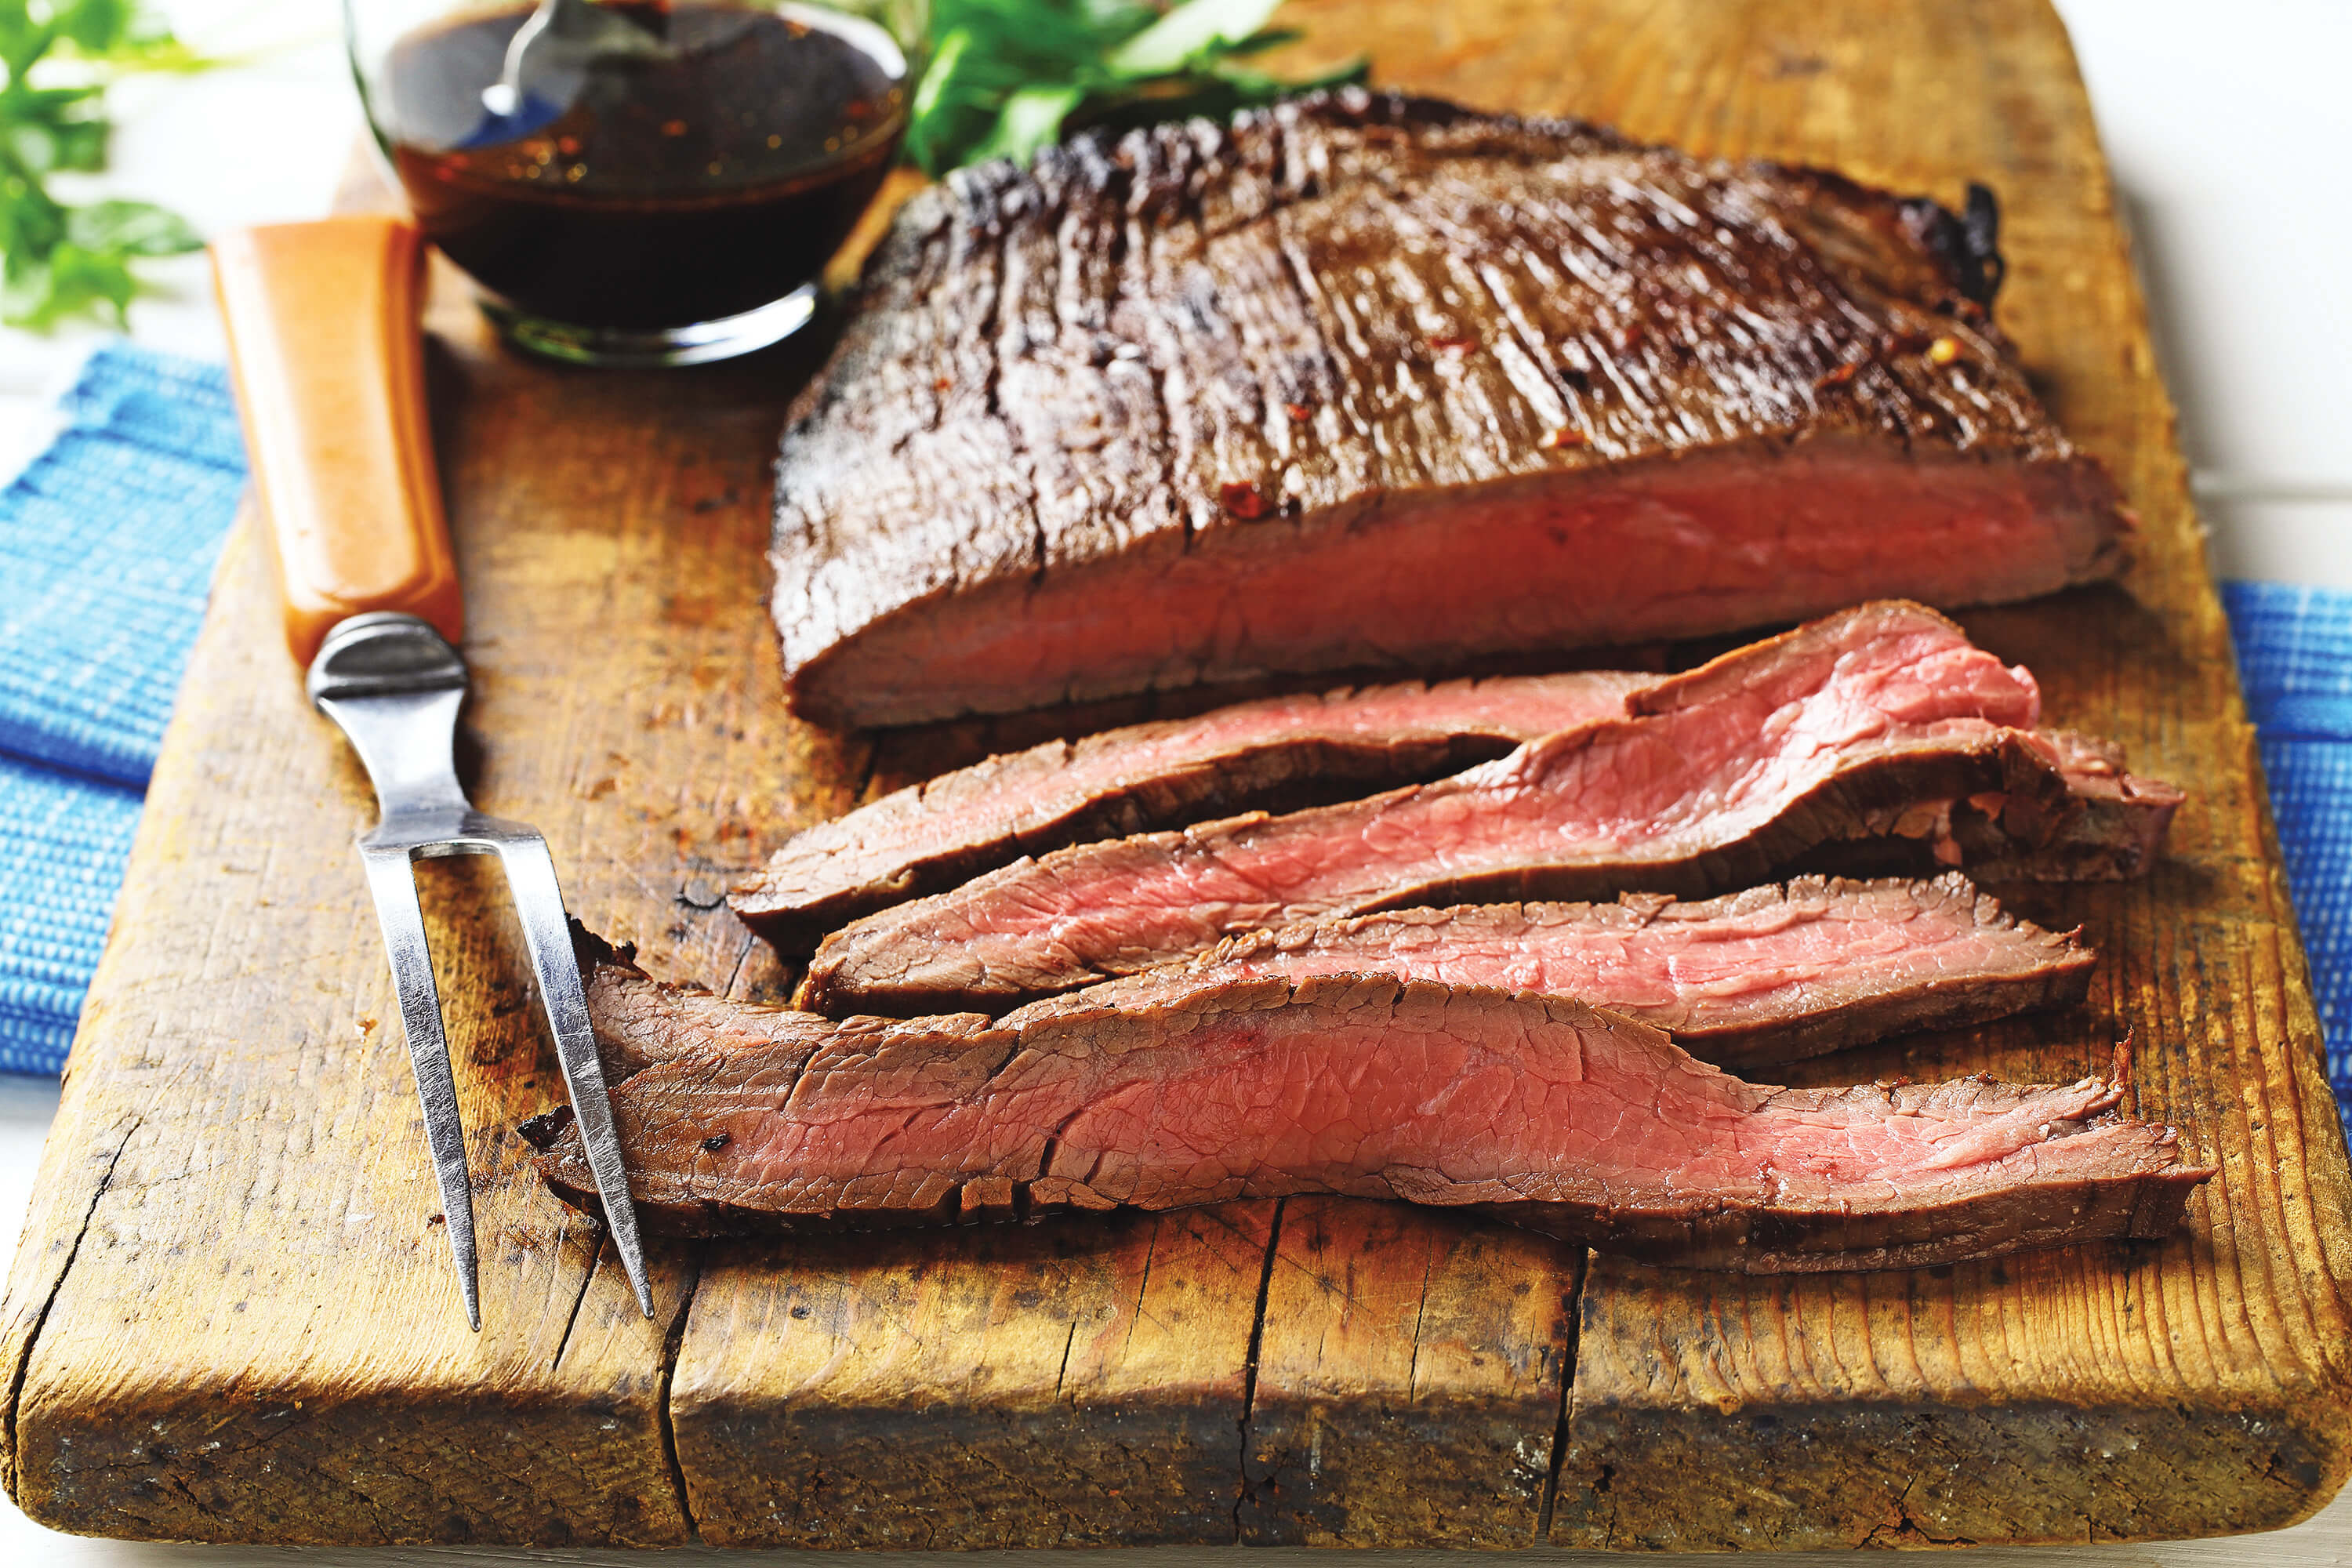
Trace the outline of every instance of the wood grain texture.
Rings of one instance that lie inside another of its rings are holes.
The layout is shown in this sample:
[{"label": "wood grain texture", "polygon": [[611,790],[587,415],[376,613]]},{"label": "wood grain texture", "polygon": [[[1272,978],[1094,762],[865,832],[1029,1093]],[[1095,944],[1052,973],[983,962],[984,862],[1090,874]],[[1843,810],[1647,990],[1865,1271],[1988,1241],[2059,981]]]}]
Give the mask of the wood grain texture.
[{"label": "wood grain texture", "polygon": [[1395,1545],[1508,1548],[1538,1545],[1559,1426],[1581,1252],[1544,1237],[1391,1204],[1316,1197],[1287,1199],[1269,1271],[1244,1451],[1244,1498],[1236,1517],[1241,1541],[1255,1544],[1331,1546]]},{"label": "wood grain texture", "polygon": [[[371,815],[364,780],[283,658],[258,552],[233,542],[156,781],[5,1307],[5,1479],[36,1519],[80,1531],[216,1540],[605,1542],[918,1547],[1221,1542],[1399,1546],[1801,1547],[2159,1538],[2284,1524],[2331,1496],[2346,1474],[2352,1194],[2259,776],[2105,174],[2061,29],[2042,0],[1295,1],[1286,13],[1328,57],[1368,48],[1379,79],[1489,107],[1580,113],[1706,152],[1799,157],[1953,201],[1977,177],[2003,195],[2011,279],[2000,312],[2064,427],[2114,464],[2144,522],[2143,562],[2125,587],[1968,617],[1972,632],[2042,677],[2053,716],[2123,740],[2139,767],[2190,787],[2167,860],[2144,885],[2005,889],[2022,915],[2087,931],[2105,956],[2085,1009],[1883,1047],[1810,1067],[1812,1082],[1994,1068],[2011,1078],[2072,1077],[2135,1029],[2140,1103],[2222,1166],[2174,1242],[1872,1277],[1736,1280],[1594,1262],[1538,1237],[1399,1207],[1307,1199],[1054,1226],[657,1250],[661,1321],[642,1321],[586,1226],[529,1180],[503,1128],[555,1097],[514,931],[475,861],[425,868],[485,1239],[485,1332],[463,1330],[374,928],[347,839]],[[472,630],[461,765],[481,805],[546,830],[574,909],[662,973],[769,997],[792,977],[723,910],[719,892],[795,825],[992,750],[1200,705],[1201,694],[866,739],[788,722],[760,592],[769,451],[820,340],[718,371],[592,375],[520,363],[494,348],[446,271],[435,292],[431,393]]]},{"label": "wood grain texture", "polygon": [[716,1544],[915,1548],[1153,1544],[1230,1540],[1233,1533],[1250,1344],[1277,1205],[1259,1202],[1083,1225],[971,1231],[951,1237],[865,1236],[797,1244],[781,1269],[774,1245],[751,1247],[705,1274],[672,1396],[679,1455],[703,1538]]},{"label": "wood grain texture", "polygon": [[[547,1202],[508,1128],[559,1094],[519,938],[494,874],[456,859],[420,867],[475,1174],[486,1330],[469,1334],[459,1307],[381,946],[349,837],[374,816],[369,784],[338,732],[308,708],[284,648],[262,552],[242,526],[229,546],[159,768],[8,1300],[8,1482],[29,1513],[65,1529],[138,1536],[314,1542],[453,1540],[677,1542],[688,1525],[666,1438],[667,1341],[692,1287],[692,1258],[674,1252],[654,1259],[658,1321],[643,1320],[582,1218]],[[549,835],[572,905],[664,969],[755,985],[761,967],[719,894],[766,840],[835,796],[808,788],[856,762],[824,737],[782,738],[774,668],[744,594],[764,527],[765,458],[795,365],[782,361],[667,378],[570,375],[520,363],[490,345],[456,279],[442,276],[432,312],[432,402],[469,614],[474,693],[460,729],[460,768],[483,809],[535,822]]]},{"label": "wood grain texture", "polygon": [[2020,912],[2061,926],[2080,921],[2104,959],[2086,1016],[2005,1026],[1811,1066],[1807,1081],[1851,1081],[1874,1071],[2062,1078],[2088,1067],[2116,1035],[2138,1034],[2138,1104],[2223,1167],[2172,1243],[1804,1284],[1678,1275],[1598,1259],[1581,1298],[1579,1351],[1552,1537],[1558,1545],[1695,1549],[2151,1539],[2291,1523],[2331,1496],[2346,1476],[2347,1196],[2343,1142],[2321,1071],[2306,979],[2267,825],[2256,762],[2106,173],[2063,30],[2042,6],[2000,0],[1882,7],[1664,0],[1580,7],[1582,28],[1545,27],[1542,5],[1296,6],[1310,36],[1327,37],[1342,14],[1412,64],[1390,81],[1537,111],[1574,112],[1706,153],[1830,163],[1868,180],[1956,201],[1971,177],[2002,196],[2010,273],[1999,313],[2068,434],[2113,464],[2143,522],[2141,562],[2123,589],[1963,617],[1981,642],[2037,671],[2054,721],[2115,736],[2142,770],[2189,788],[2166,861],[2146,883],[2015,893]]}]

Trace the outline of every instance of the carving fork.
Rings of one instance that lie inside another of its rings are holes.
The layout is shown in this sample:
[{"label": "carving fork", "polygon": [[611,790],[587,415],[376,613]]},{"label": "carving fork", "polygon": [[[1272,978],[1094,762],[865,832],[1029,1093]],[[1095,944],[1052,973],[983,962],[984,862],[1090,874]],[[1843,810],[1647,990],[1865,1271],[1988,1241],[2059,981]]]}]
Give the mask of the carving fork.
[{"label": "carving fork", "polygon": [[544,837],[531,826],[477,813],[455,776],[452,740],[468,677],[454,641],[462,635],[462,604],[425,422],[419,319],[423,255],[415,229],[388,217],[353,217],[252,229],[226,237],[214,246],[215,271],[248,447],[284,597],[287,637],[314,704],[342,729],[371,775],[381,820],[356,841],[383,931],[468,1324],[480,1329],[478,1258],[464,1135],[413,869],[417,858],[495,854],[505,870],[614,1245],[646,1316],[654,1314],[637,1226],[557,878]]}]

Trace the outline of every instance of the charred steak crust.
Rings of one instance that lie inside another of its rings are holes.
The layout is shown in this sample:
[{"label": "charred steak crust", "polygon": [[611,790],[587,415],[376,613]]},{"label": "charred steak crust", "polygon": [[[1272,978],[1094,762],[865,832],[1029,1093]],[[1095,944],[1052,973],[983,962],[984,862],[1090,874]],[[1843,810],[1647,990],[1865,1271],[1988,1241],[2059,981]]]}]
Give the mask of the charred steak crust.
[{"label": "charred steak crust", "polygon": [[[1303,981],[1213,982],[1126,1006],[1085,995],[1049,999],[994,1025],[977,1016],[837,1024],[732,1004],[734,1046],[685,1051],[636,1072],[613,1096],[634,1194],[647,1224],[688,1232],[1014,1218],[1054,1209],[1159,1208],[1301,1193],[1330,1193],[1485,1210],[1569,1238],[1662,1262],[1755,1272],[1920,1266],[2048,1246],[2168,1233],[2205,1170],[2184,1163],[2173,1131],[2121,1117],[2122,1071],[2059,1087],[1959,1082],[1798,1090],[1751,1085],[1693,1060],[1659,1031],[1568,1000],[1342,974]],[[574,1131],[563,1131],[538,1164],[558,1193],[585,1205],[594,1193]]]},{"label": "charred steak crust", "polygon": [[2043,732],[2069,784],[2068,805],[2055,821],[2033,820],[2031,804],[1993,798],[1954,802],[1947,825],[1952,853],[1980,880],[2051,881],[2128,879],[2147,873],[2186,794],[2171,783],[2133,775],[2126,770],[2121,749],[2112,742],[2069,731]]},{"label": "charred steak crust", "polygon": [[1904,222],[1922,246],[1943,261],[1962,298],[1989,310],[2007,274],[2006,259],[1999,248],[2000,210],[1996,194],[1981,184],[1971,183],[1967,189],[1963,214],[1956,215],[1929,197],[1909,197],[1901,202]]},{"label": "charred steak crust", "polygon": [[866,272],[861,301],[828,370],[794,406],[779,455],[772,605],[794,709],[832,723],[900,723],[1277,671],[1417,667],[1497,652],[1733,631],[1896,594],[1951,605],[2021,598],[2120,572],[2127,534],[2110,477],[2056,431],[1980,304],[1998,274],[1988,205],[1964,218],[1817,170],[1701,161],[1580,123],[1491,117],[1432,101],[1349,89],[1244,115],[1227,128],[1198,121],[1048,149],[1026,170],[1004,163],[961,171],[908,205]]}]

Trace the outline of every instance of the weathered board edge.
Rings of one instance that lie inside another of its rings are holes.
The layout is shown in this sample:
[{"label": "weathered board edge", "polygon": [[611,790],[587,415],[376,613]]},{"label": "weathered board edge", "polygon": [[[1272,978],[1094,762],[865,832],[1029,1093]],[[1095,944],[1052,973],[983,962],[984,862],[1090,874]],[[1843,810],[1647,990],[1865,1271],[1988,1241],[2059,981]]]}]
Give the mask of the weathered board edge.
[{"label": "weathered board edge", "polygon": [[[490,1541],[537,1545],[676,1546],[689,1543],[683,1482],[667,1444],[669,1360],[657,1360],[590,1400],[483,1379],[480,1369],[450,1363],[441,1380],[353,1392],[338,1383],[299,1374],[256,1385],[232,1366],[195,1385],[163,1366],[92,1389],[80,1369],[45,1362],[42,1331],[120,1171],[136,1157],[143,1119],[133,1110],[112,1117],[100,1143],[79,1150],[59,1136],[101,1092],[113,1064],[141,1059],[140,1042],[119,1026],[120,1000],[136,986],[137,949],[150,929],[119,917],[110,927],[63,1079],[59,1112],[43,1149],[31,1206],[9,1273],[0,1352],[10,1375],[0,1419],[0,1484],[27,1518],[67,1533],[152,1541],[331,1546]],[[249,493],[227,532],[188,668],[192,687],[215,660],[229,667],[257,626],[273,648],[278,627],[261,523]],[[167,900],[177,825],[168,809],[145,812],[135,837],[117,915],[148,899]],[[594,1316],[628,1332],[635,1313],[608,1243],[581,1272],[572,1317],[587,1341]],[[187,740],[205,704],[184,699],[166,725],[148,799],[209,788]],[[683,1321],[694,1279],[659,1252],[651,1269],[662,1324]],[[289,1462],[281,1439],[294,1430],[333,1437],[303,1466]],[[425,899],[439,967],[450,960],[431,897]],[[299,1476],[317,1489],[296,1500],[268,1500]],[[392,1528],[356,1537],[344,1521],[390,1518]],[[500,1422],[498,1455],[485,1454],[485,1420]],[[600,1447],[597,1435],[626,1428],[635,1441]],[[474,1149],[478,1205],[486,1171]],[[349,1506],[335,1511],[319,1506],[331,1493]]]},{"label": "weathered board edge", "polygon": [[[79,1175],[88,1181],[104,1150],[83,1151],[77,1154],[57,1153],[52,1173],[52,1151],[44,1151],[42,1196],[37,1200],[34,1222],[28,1224],[28,1243],[39,1233],[39,1247],[28,1246],[19,1250],[16,1269],[13,1271],[9,1296],[12,1305],[5,1338],[15,1370],[6,1434],[10,1477],[13,1487],[17,1467],[14,1447],[16,1411],[47,1301],[54,1298],[55,1285],[70,1265],[72,1242],[66,1239],[68,1231],[77,1239],[82,1233],[74,1223],[75,1194],[64,1193],[62,1178]],[[100,1174],[87,1202],[93,1208],[104,1190],[105,1178]],[[2334,1369],[2332,1393],[2339,1400],[2343,1394],[2340,1366]],[[2298,1079],[2307,1083],[2309,1063],[2298,1064]],[[2287,911],[2287,927],[2292,940],[2292,910]],[[2340,1479],[2340,1440],[2333,1450],[2338,1457]],[[65,1247],[63,1261],[58,1261],[59,1247]],[[80,1223],[87,1225],[88,1210],[84,1210]],[[54,1184],[50,1179],[53,1173],[62,1179]],[[2271,832],[2265,813],[2265,834]]]},{"label": "weathered board edge", "polygon": [[[1589,1397],[1581,1358],[1571,1387],[1549,1539],[1559,1548],[1705,1551],[2074,1544],[2191,1539],[2283,1529],[2315,1515],[2352,1479],[2352,1344],[2182,1397],[2113,1372],[2114,1394],[2086,1400],[1987,1402],[1846,1395],[1830,1402],[1788,1389],[1709,1407]],[[2274,817],[2178,432],[2178,416],[2155,357],[2147,297],[2070,37],[2048,0],[2028,0],[2027,7],[1969,5],[1974,16],[2031,8],[2064,65],[2051,79],[2088,137],[2086,183],[2118,282],[2126,330],[2117,367],[2135,401],[2137,445],[2114,463],[2143,526],[2143,552],[2126,588],[2161,569],[2171,632],[2221,671],[2221,710],[2211,716],[2248,781],[2264,894],[2254,924],[2274,954],[2281,1027],[2267,1040],[2289,1079],[2301,1126],[2322,1131],[2295,1143],[2306,1163],[2299,1191],[2332,1210],[2305,1269],[2340,1301],[2352,1277],[2352,1169],[2325,1068],[2309,964],[2286,882]],[[1578,1307],[1591,1326],[1639,1267],[1596,1258]],[[2211,1509],[2227,1486],[2252,1473],[2263,1479],[2257,1505]],[[2010,1489],[1983,1484],[1987,1459],[2008,1457],[2032,1479]],[[1966,1457],[1939,1486],[1930,1453]],[[1968,1505],[1990,1496],[2027,1505],[2011,1512]]]},{"label": "weathered board edge", "polygon": [[[1847,1400],[1720,1411],[1580,1407],[1572,1412],[1549,1537],[1554,1547],[1584,1550],[1697,1551],[2074,1545],[2183,1540],[2279,1530],[2310,1518],[2335,1495],[2352,1457],[2340,1422],[2309,1422],[2300,1402],[2290,1394],[2262,1406],[2165,1401],[2094,1405],[2054,1401],[1980,1407]],[[2206,1482],[2228,1481],[2236,1501],[2217,1517]]]}]

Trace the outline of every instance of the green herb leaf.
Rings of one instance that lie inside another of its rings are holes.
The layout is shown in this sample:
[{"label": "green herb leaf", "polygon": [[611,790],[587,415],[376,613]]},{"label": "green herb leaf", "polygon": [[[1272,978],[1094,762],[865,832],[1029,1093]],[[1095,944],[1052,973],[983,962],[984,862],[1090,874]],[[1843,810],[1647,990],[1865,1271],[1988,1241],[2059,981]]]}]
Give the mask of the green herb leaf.
[{"label": "green herb leaf", "polygon": [[81,173],[101,171],[105,165],[109,127],[101,121],[68,121],[45,123],[36,121],[8,123],[5,105],[0,105],[0,155],[14,162],[26,174],[35,178],[58,172]]},{"label": "green herb leaf", "polygon": [[73,0],[56,13],[55,23],[61,36],[86,53],[98,54],[119,47],[129,35],[133,9],[130,0]]},{"label": "green herb leaf", "polygon": [[67,242],[93,253],[147,258],[183,254],[203,248],[203,240],[184,217],[150,204],[126,200],[111,200],[67,210]]},{"label": "green herb leaf", "polygon": [[118,326],[127,324],[127,307],[138,288],[121,258],[89,252],[69,243],[60,243],[46,258],[17,273],[14,269],[0,289],[0,320],[10,325],[47,331],[73,316],[109,314]]},{"label": "green herb leaf", "polygon": [[1222,117],[1301,89],[1363,79],[1360,62],[1305,83],[1235,68],[1231,62],[1291,40],[1293,33],[1266,26],[1276,0],[1187,0],[1165,9],[1143,0],[933,0],[934,56],[910,106],[905,158],[932,175],[992,157],[1027,158],[1046,143],[1082,129],[1125,128],[1199,114]]},{"label": "green herb leaf", "polygon": [[971,150],[971,162],[1003,157],[1025,161],[1043,147],[1059,140],[1064,121],[1084,97],[1084,89],[1074,86],[1022,88],[1007,98],[988,137]]},{"label": "green herb leaf", "polygon": [[1186,0],[1108,56],[1107,64],[1118,76],[1144,77],[1170,74],[1212,58],[1219,45],[1231,49],[1264,30],[1279,0]]},{"label": "green herb leaf", "polygon": [[52,200],[38,185],[19,180],[0,179],[0,275],[14,278],[19,270],[43,258],[66,237],[66,209]]},{"label": "green herb leaf", "polygon": [[[58,173],[100,173],[106,168],[110,124],[103,113],[106,85],[133,71],[198,71],[215,63],[189,49],[132,0],[53,0],[37,23],[27,0],[0,0],[0,321],[45,331],[68,320],[93,315],[126,325],[128,306],[142,288],[133,264],[200,247],[201,239],[184,219],[147,203],[117,199],[68,207],[55,197],[46,181]],[[58,84],[48,68],[53,60],[67,60],[68,82]]]}]

